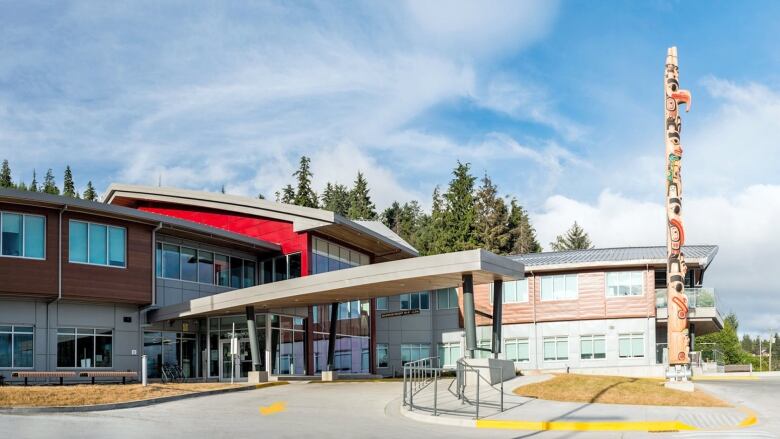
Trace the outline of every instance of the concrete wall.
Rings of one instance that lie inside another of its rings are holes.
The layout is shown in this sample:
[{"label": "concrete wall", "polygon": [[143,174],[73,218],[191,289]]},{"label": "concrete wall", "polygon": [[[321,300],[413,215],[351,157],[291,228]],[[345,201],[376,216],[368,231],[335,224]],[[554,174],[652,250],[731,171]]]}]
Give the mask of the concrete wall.
[{"label": "concrete wall", "polygon": [[[34,327],[34,348],[35,354],[33,371],[57,370],[57,328],[96,328],[113,330],[113,347],[112,370],[139,370],[143,347],[140,338],[140,328],[138,307],[133,305],[105,304],[97,304],[82,302],[64,301],[48,304],[44,301],[13,299],[0,299],[0,325],[22,325]],[[11,369],[0,369],[0,373],[10,379]],[[124,317],[129,317],[132,322],[125,322]]]}]

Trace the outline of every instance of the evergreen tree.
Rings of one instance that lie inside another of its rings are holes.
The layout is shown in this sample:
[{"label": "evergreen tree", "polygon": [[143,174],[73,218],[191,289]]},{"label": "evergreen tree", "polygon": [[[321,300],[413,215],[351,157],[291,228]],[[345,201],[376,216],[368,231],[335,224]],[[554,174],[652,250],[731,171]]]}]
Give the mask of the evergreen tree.
[{"label": "evergreen tree", "polygon": [[288,204],[294,204],[295,195],[295,191],[293,187],[289,184],[283,188],[281,192],[278,191],[275,193],[276,197],[276,202]]},{"label": "evergreen tree", "polygon": [[744,334],[741,343],[740,343],[743,350],[747,352],[752,352],[753,350],[753,341],[749,334]]},{"label": "evergreen tree", "polygon": [[481,185],[477,190],[475,199],[476,213],[476,228],[479,245],[482,248],[491,252],[499,254],[505,253],[510,243],[509,214],[505,202],[498,194],[498,190],[496,186],[489,177],[485,174],[481,180]]},{"label": "evergreen tree", "polygon": [[36,176],[36,172],[34,168],[33,173],[33,175],[31,183],[29,187],[29,190],[33,192],[38,192],[39,190],[38,184]]},{"label": "evergreen tree", "polygon": [[307,207],[318,208],[318,198],[311,186],[311,178],[313,175],[310,169],[310,160],[307,156],[302,156],[299,165],[299,169],[292,175],[297,178],[297,190],[293,200],[293,204]]},{"label": "evergreen tree", "polygon": [[22,181],[20,181],[16,186],[15,185],[16,189],[25,191],[29,189],[28,188],[26,184]]},{"label": "evergreen tree", "polygon": [[0,187],[9,188],[13,188],[15,184],[13,184],[11,172],[8,160],[4,159],[0,168]]},{"label": "evergreen tree", "polygon": [[373,220],[377,218],[375,206],[370,197],[368,185],[366,180],[361,172],[358,172],[357,177],[354,183],[354,186],[350,192],[350,205],[347,214],[350,219],[361,220]]},{"label": "evergreen tree", "polygon": [[724,326],[721,331],[700,336],[695,337],[694,345],[694,350],[708,350],[713,348],[719,350],[723,355],[725,364],[739,364],[749,362],[749,354],[743,350],[737,334],[738,321],[734,313],[730,313],[724,320]]},{"label": "evergreen tree", "polygon": [[400,213],[401,215],[401,205],[395,200],[391,205],[391,206],[387,208],[381,213],[380,218],[384,225],[395,232],[397,234],[399,234],[398,228]]},{"label": "evergreen tree", "polygon": [[426,217],[417,201],[411,201],[401,205],[397,202],[393,202],[380,216],[382,222],[394,232],[418,250],[423,251],[417,246],[424,245],[420,238],[422,229],[426,221]]},{"label": "evergreen tree", "polygon": [[257,198],[261,200],[265,200],[265,196],[261,193],[258,193],[258,194]]},{"label": "evergreen tree", "polygon": [[63,188],[63,195],[65,196],[79,198],[79,196],[75,189],[75,186],[73,181],[71,169],[68,164],[64,173]]},{"label": "evergreen tree", "polygon": [[535,230],[530,223],[530,219],[526,211],[518,204],[516,199],[512,199],[510,203],[509,224],[510,234],[509,247],[506,252],[510,254],[519,254],[541,252],[542,248],[536,238]]},{"label": "evergreen tree", "polygon": [[580,227],[576,221],[575,221],[572,227],[563,235],[557,235],[555,242],[550,243],[551,247],[553,251],[562,251],[588,249],[593,248],[593,245],[587,233]]},{"label": "evergreen tree", "polygon": [[91,181],[88,181],[86,189],[84,190],[83,197],[85,200],[92,201],[98,201],[98,195]]},{"label": "evergreen tree", "polygon": [[479,247],[479,241],[476,227],[477,219],[477,212],[474,195],[474,185],[476,178],[470,174],[469,164],[458,163],[453,172],[454,177],[450,182],[447,192],[443,196],[444,204],[442,238],[444,245],[443,252],[450,252],[474,249]]},{"label": "evergreen tree", "polygon": [[220,190],[221,194],[226,194],[225,186],[223,183]]},{"label": "evergreen tree", "polygon": [[350,194],[348,189],[345,185],[339,184],[333,184],[328,181],[321,197],[321,208],[332,211],[343,216],[347,216],[350,205]]},{"label": "evergreen tree", "polygon": [[42,192],[49,194],[55,195],[59,195],[61,190],[56,186],[56,182],[54,178],[52,170],[48,169],[44,179],[44,183]]}]

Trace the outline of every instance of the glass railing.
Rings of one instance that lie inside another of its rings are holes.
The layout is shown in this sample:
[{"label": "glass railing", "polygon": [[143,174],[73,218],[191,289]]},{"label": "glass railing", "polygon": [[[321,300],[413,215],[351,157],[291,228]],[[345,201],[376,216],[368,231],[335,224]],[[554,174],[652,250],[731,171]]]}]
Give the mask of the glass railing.
[{"label": "glass railing", "polygon": [[[686,288],[684,291],[688,299],[688,303],[689,309],[709,307],[712,308],[716,307],[717,300],[714,288]],[[667,308],[667,289],[656,289],[656,308]]]}]

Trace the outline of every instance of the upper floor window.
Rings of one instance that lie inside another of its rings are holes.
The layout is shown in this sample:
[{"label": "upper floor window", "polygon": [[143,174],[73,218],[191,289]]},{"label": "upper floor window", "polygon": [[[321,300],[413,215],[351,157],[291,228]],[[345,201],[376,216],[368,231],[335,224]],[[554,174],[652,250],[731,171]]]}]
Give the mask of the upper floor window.
[{"label": "upper floor window", "polygon": [[173,279],[237,288],[244,288],[253,286],[257,284],[256,261],[233,257],[204,250],[161,242],[157,242],[157,276],[162,278]]},{"label": "upper floor window", "polygon": [[322,273],[364,265],[368,265],[370,261],[368,255],[325,240],[317,237],[312,238],[313,260],[311,271],[314,274]]},{"label": "upper floor window", "polygon": [[402,294],[400,297],[401,306],[400,307],[401,310],[409,310],[414,309],[429,310],[429,292],[417,292],[419,293]]},{"label": "upper floor window", "polygon": [[[523,303],[528,302],[528,286],[527,278],[515,281],[503,282],[502,288],[503,304],[512,303]],[[494,284],[491,283],[489,289],[489,299],[492,306],[493,303],[493,298]]]},{"label": "upper floor window", "polygon": [[123,227],[111,226],[83,221],[71,220],[69,224],[69,262],[119,267],[126,267],[126,229]]},{"label": "upper floor window", "polygon": [[639,296],[643,295],[644,279],[644,273],[641,271],[624,271],[620,272],[610,272],[606,273],[606,297]]},{"label": "upper floor window", "polygon": [[4,256],[19,257],[35,259],[45,259],[45,217],[39,215],[35,215],[6,212],[0,212],[0,254]]},{"label": "upper floor window", "polygon": [[541,300],[553,300],[576,299],[578,296],[578,282],[576,274],[568,274],[564,275],[559,275],[543,276],[541,279]]},{"label": "upper floor window", "polygon": [[302,267],[301,252],[279,256],[260,262],[260,279],[263,284],[268,283],[301,277],[302,273]]},{"label": "upper floor window", "polygon": [[436,291],[437,309],[457,309],[459,305],[458,302],[458,296],[456,288],[447,288],[445,289],[441,289]]},{"label": "upper floor window", "polygon": [[384,296],[382,297],[377,297],[376,300],[376,309],[379,310],[388,310],[388,297]]}]

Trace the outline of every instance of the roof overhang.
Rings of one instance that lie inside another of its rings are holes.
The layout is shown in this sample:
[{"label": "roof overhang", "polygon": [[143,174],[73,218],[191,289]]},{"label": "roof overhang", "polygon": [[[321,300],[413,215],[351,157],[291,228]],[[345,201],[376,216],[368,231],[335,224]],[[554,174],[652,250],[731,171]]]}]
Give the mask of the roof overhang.
[{"label": "roof overhang", "polygon": [[[583,262],[576,262],[556,264],[534,265],[526,265],[526,271],[530,273],[533,272],[549,272],[586,270],[609,269],[645,267],[655,267],[666,266],[668,260],[662,259],[643,259],[639,260],[607,261]],[[706,268],[709,261],[705,258],[686,258],[686,265],[693,267],[699,267]]]},{"label": "roof overhang", "polygon": [[[693,309],[689,310],[688,321],[694,325],[694,332],[697,336],[717,332],[723,329],[724,325],[723,319],[716,307],[698,307]],[[659,323],[668,324],[668,308],[658,308],[656,318]]]},{"label": "roof overhang", "polygon": [[178,318],[239,313],[244,312],[246,306],[253,306],[258,309],[305,306],[395,295],[414,292],[461,286],[463,275],[471,274],[475,285],[501,280],[508,281],[524,278],[523,264],[483,250],[466,251],[414,258],[368,265],[319,274],[222,293],[154,310],[149,315],[150,321],[164,321]]},{"label": "roof overhang", "polygon": [[187,190],[175,188],[131,185],[114,183],[110,185],[104,198],[105,203],[132,207],[139,201],[147,201],[176,204],[232,212],[278,220],[292,223],[294,232],[315,231],[320,234],[351,243],[377,256],[377,261],[393,260],[417,256],[417,251],[371,229],[327,210],[299,206],[226,194]]}]

